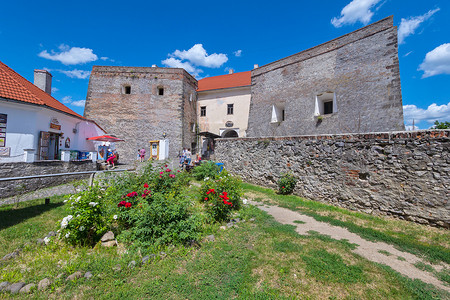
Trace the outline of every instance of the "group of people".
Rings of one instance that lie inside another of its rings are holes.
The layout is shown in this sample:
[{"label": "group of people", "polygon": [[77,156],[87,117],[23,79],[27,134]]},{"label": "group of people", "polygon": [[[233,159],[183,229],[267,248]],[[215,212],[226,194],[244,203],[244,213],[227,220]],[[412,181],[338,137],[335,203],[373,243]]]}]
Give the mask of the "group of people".
[{"label": "group of people", "polygon": [[144,162],[145,160],[145,158],[146,150],[143,148],[139,149],[137,151],[137,160],[141,161],[139,162]]},{"label": "group of people", "polygon": [[197,165],[200,163],[201,159],[201,157],[197,154],[195,159],[196,160],[192,161],[192,154],[190,150],[190,148],[183,148],[183,149],[179,156],[179,164],[180,168],[185,168],[183,167]]}]

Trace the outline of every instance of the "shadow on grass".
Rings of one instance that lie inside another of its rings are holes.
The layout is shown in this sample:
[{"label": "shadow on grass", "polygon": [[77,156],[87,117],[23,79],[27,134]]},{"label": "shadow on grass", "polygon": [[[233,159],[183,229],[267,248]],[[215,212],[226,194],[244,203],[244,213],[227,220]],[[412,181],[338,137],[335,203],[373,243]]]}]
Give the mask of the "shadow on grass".
[{"label": "shadow on grass", "polygon": [[32,218],[41,214],[45,212],[61,206],[65,203],[61,202],[58,203],[42,204],[25,207],[16,209],[12,208],[7,210],[0,210],[0,230],[2,230],[20,223],[27,219]]}]

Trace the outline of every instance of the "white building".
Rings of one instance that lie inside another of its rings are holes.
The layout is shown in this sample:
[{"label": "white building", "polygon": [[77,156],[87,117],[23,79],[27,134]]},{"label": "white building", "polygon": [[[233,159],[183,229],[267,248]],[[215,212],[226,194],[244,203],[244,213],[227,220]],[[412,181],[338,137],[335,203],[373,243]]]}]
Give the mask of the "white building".
[{"label": "white building", "polygon": [[38,160],[52,160],[61,159],[61,151],[66,158],[69,152],[74,160],[77,152],[96,152],[94,143],[85,138],[102,135],[106,132],[93,122],[76,113],[55,99],[51,95],[51,74],[44,70],[35,70],[34,77],[35,85],[25,79],[0,61],[0,162],[32,162]]}]

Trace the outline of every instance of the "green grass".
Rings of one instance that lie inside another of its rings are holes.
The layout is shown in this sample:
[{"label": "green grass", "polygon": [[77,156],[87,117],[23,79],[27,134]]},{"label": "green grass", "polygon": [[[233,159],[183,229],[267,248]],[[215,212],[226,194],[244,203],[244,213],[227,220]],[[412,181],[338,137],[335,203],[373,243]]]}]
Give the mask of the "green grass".
[{"label": "green grass", "polygon": [[[449,231],[444,229],[430,228],[409,222],[389,219],[352,211],[315,201],[307,200],[297,196],[291,195],[278,195],[273,190],[245,183],[244,188],[246,192],[257,192],[261,199],[261,194],[265,196],[266,201],[273,202],[283,207],[293,210],[299,211],[314,218],[319,221],[346,228],[350,231],[357,234],[366,239],[372,241],[380,241],[395,245],[400,250],[405,251],[422,256],[433,262],[442,261],[446,263],[450,263],[450,251],[449,247],[450,235]],[[399,228],[403,230],[393,230]],[[420,239],[425,239],[424,243]]]},{"label": "green grass", "polygon": [[[0,230],[1,253],[7,254],[20,246],[24,246],[22,254],[16,259],[0,263],[0,281],[37,283],[47,277],[53,281],[51,288],[45,291],[35,291],[32,297],[38,299],[61,298],[96,299],[316,299],[444,299],[447,295],[427,285],[406,279],[390,269],[371,262],[351,252],[357,245],[313,232],[306,236],[299,235],[295,230],[295,226],[281,224],[254,206],[246,206],[236,217],[247,220],[236,227],[220,230],[220,224],[209,226],[204,234],[214,234],[215,242],[202,242],[199,247],[170,247],[158,249],[167,253],[166,258],[158,257],[143,266],[140,262],[145,249],[137,251],[128,248],[128,253],[118,254],[117,249],[97,246],[93,248],[76,248],[55,242],[45,246],[37,246],[34,242],[36,238],[42,238],[51,230],[57,230],[57,221],[65,215],[61,198],[52,198],[52,206],[42,206],[43,200],[18,204],[20,208],[0,207],[0,216],[7,220]],[[78,270],[92,272],[94,276],[91,280],[82,279],[72,282],[66,282],[65,277]],[[23,295],[0,294],[0,298],[27,298]],[[131,269],[127,267],[133,259],[139,264]],[[121,265],[121,271],[113,271],[116,265]],[[59,274],[64,274],[60,279],[56,279]]]}]

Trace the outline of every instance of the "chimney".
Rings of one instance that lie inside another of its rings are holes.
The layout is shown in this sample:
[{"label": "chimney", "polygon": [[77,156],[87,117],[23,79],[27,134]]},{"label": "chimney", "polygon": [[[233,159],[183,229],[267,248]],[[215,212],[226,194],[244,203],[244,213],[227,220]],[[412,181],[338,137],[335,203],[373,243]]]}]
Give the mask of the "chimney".
[{"label": "chimney", "polygon": [[229,69],[229,74],[233,74],[234,72],[234,70],[233,69]]},{"label": "chimney", "polygon": [[51,88],[52,76],[48,71],[35,69],[34,72],[34,85],[50,95],[51,95]]},{"label": "chimney", "polygon": [[258,64],[254,64],[254,69],[259,68],[259,65]]}]

